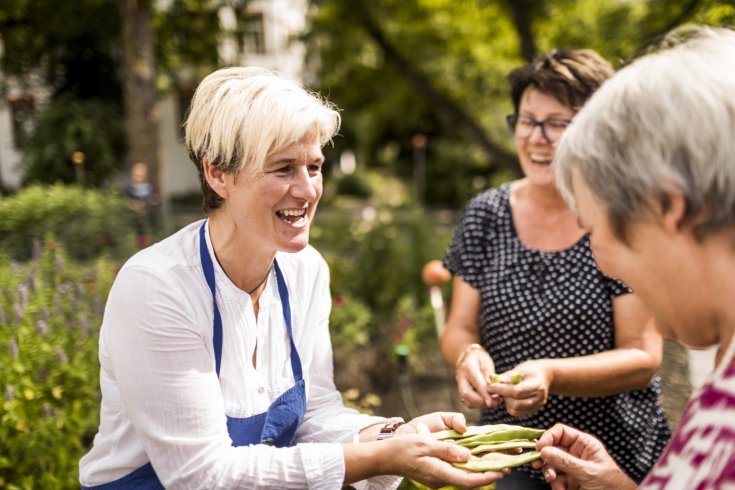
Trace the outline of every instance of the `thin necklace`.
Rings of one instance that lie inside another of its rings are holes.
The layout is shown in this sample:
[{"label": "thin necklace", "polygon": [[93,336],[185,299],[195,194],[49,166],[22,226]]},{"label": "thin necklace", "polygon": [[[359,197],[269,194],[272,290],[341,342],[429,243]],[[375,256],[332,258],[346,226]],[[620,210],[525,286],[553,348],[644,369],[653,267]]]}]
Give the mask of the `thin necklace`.
[{"label": "thin necklace", "polygon": [[251,295],[256,291],[264,284],[268,277],[270,273],[271,267],[273,266],[269,267],[265,275],[255,288],[248,292],[249,295]]}]

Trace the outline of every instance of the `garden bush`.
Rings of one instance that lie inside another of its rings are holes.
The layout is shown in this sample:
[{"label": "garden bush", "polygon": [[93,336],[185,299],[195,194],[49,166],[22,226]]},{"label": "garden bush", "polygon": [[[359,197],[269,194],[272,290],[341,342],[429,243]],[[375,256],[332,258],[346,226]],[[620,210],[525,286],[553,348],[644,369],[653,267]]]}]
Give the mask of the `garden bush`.
[{"label": "garden bush", "polygon": [[0,413],[0,488],[47,489],[78,488],[78,460],[90,446],[99,422],[99,391],[98,334],[103,305],[117,269],[111,260],[103,257],[81,265],[74,262],[59,243],[49,239],[40,248],[39,257],[22,264],[13,261],[6,255],[0,255],[0,379],[2,383],[2,409]]},{"label": "garden bush", "polygon": [[436,326],[427,287],[421,280],[421,270],[429,260],[442,258],[448,245],[458,214],[427,210],[415,205],[407,189],[397,182],[383,179],[375,188],[371,198],[366,200],[346,199],[339,196],[331,197],[320,211],[312,228],[312,242],[330,265],[331,289],[334,298],[330,324],[338,386],[345,388],[359,387],[361,394],[377,393],[381,395],[392,389],[401,368],[399,361],[406,361],[408,352],[412,371],[418,373],[424,369],[421,360],[427,349],[437,350]]},{"label": "garden bush", "polygon": [[44,240],[46,236],[53,235],[71,257],[82,260],[91,259],[103,253],[119,258],[127,257],[136,250],[135,216],[123,197],[115,192],[83,188],[79,186],[58,184],[51,186],[30,186],[13,195],[0,197],[0,249],[8,253],[12,259],[22,261],[30,259],[33,252],[32,243]]}]

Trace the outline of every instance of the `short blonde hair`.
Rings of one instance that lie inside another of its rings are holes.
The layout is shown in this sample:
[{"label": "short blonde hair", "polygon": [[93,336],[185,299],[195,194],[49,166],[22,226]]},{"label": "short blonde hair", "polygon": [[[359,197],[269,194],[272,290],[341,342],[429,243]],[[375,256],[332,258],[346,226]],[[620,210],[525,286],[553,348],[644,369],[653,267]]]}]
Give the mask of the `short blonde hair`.
[{"label": "short blonde hair", "polygon": [[204,176],[203,165],[205,160],[224,172],[237,174],[245,168],[261,170],[269,156],[296,142],[315,127],[318,132],[322,146],[330,142],[338,130],[341,122],[339,113],[335,106],[318,95],[270,70],[256,67],[231,67],[218,70],[207,76],[196,89],[185,124],[185,141],[190,157],[197,168],[202,188],[204,212],[219,208],[224,200],[210,188]]}]

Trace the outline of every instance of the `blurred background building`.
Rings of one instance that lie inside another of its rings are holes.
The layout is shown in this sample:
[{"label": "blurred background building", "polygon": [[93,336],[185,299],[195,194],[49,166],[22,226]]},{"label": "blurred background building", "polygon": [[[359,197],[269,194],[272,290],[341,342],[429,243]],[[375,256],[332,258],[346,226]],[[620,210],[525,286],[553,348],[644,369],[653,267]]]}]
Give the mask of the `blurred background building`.
[{"label": "blurred background building", "polygon": [[[314,69],[308,69],[305,44],[302,38],[305,30],[308,5],[308,0],[255,0],[243,4],[244,12],[235,12],[235,6],[224,6],[218,13],[222,36],[218,55],[222,66],[249,65],[266,67],[301,82],[313,81]],[[195,169],[183,144],[182,124],[197,82],[197,66],[179,67],[177,85],[163,94],[158,100],[160,164],[159,177],[165,200],[171,196],[199,193],[199,184]],[[19,166],[38,114],[50,97],[49,89],[38,79],[25,77],[21,80],[4,76],[0,70],[0,82],[5,90],[4,99],[0,104],[0,187],[9,190],[16,190],[22,185],[23,171]],[[169,0],[161,0],[158,5],[164,10]]]}]

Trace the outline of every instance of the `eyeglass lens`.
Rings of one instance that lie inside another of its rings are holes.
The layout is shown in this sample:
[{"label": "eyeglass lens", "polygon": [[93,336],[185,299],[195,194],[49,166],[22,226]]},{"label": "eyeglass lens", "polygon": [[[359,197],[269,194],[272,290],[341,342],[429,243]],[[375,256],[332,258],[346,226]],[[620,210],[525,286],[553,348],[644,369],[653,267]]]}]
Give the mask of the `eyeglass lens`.
[{"label": "eyeglass lens", "polygon": [[536,127],[539,126],[544,138],[551,142],[557,142],[571,121],[558,119],[549,119],[542,121],[538,121],[532,118],[525,116],[516,116],[508,119],[516,136],[523,139],[529,138]]}]

